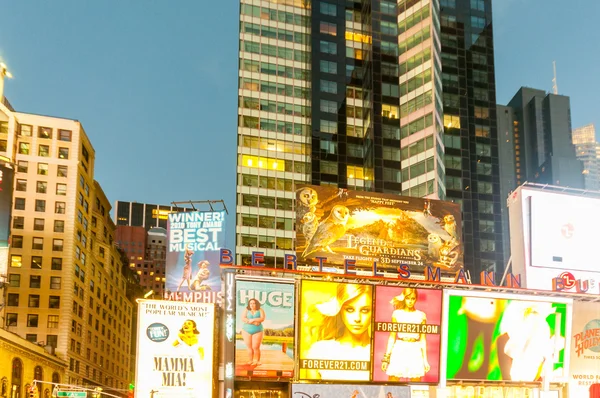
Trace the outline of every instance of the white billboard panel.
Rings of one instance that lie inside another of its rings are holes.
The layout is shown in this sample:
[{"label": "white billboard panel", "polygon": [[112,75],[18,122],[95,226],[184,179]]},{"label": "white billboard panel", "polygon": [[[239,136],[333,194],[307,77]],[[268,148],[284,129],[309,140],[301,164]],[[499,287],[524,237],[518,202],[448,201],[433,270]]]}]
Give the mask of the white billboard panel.
[{"label": "white billboard panel", "polygon": [[600,303],[594,302],[575,302],[573,309],[573,322],[571,344],[571,351],[569,393],[569,397],[588,397],[590,386],[595,383],[600,383]]},{"label": "white billboard panel", "polygon": [[508,200],[510,222],[512,273],[521,275],[523,286],[530,289],[549,290],[594,294],[600,294],[600,257],[596,255],[597,230],[600,223],[600,198],[589,197],[523,185],[513,192]]},{"label": "white billboard panel", "polygon": [[214,359],[213,351],[214,345],[215,311],[214,304],[176,302],[157,300],[140,300],[138,314],[138,346],[136,370],[136,396],[141,397],[168,398],[175,397],[213,397]]}]

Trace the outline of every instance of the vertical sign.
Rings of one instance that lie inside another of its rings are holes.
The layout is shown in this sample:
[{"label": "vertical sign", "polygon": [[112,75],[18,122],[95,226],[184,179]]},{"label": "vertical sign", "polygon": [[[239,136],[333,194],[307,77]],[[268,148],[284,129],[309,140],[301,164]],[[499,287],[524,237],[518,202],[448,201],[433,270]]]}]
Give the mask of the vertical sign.
[{"label": "vertical sign", "polygon": [[7,247],[10,228],[11,211],[12,207],[13,185],[14,170],[3,165],[0,165],[0,247]]},{"label": "vertical sign", "polygon": [[224,356],[224,389],[226,398],[232,398],[234,389],[235,363],[235,320],[236,298],[236,287],[234,271],[224,270],[223,273],[225,281],[224,322],[225,337]]},{"label": "vertical sign", "polygon": [[166,262],[166,281],[167,299],[195,302],[221,303],[222,299],[219,259],[220,249],[225,246],[225,211],[193,211],[193,212],[168,213],[168,246]]},{"label": "vertical sign", "polygon": [[570,377],[569,384],[569,396],[574,397],[587,397],[589,393],[591,385],[596,383],[600,383],[600,304],[595,302],[579,302],[575,301],[573,309],[573,323],[571,343]]}]

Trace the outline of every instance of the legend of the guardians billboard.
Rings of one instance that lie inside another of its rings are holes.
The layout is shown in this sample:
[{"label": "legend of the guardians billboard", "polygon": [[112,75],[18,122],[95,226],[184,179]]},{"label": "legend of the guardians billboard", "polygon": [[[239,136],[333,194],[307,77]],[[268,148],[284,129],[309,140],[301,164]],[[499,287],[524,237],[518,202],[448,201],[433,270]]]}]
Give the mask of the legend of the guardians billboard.
[{"label": "legend of the guardians billboard", "polygon": [[405,197],[397,195],[347,190],[329,186],[306,186],[298,187],[296,198],[296,251],[299,264],[316,265],[322,262],[328,265],[342,266],[350,261],[356,268],[370,271],[376,261],[378,269],[400,271],[405,268],[414,271],[422,271],[426,266],[438,267],[444,272],[455,272],[463,267],[463,252],[461,214],[459,204],[424,198]]}]

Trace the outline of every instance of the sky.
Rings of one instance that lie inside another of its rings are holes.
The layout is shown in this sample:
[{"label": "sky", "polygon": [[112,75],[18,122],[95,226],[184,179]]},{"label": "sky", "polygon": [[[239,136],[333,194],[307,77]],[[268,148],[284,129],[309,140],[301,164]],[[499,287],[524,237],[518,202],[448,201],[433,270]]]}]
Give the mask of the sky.
[{"label": "sky", "polygon": [[[112,203],[117,200],[164,204],[175,201],[224,199],[230,214],[230,241],[233,246],[237,128],[237,89],[239,0],[112,0],[92,1],[70,0],[38,0],[18,1],[0,0],[0,57],[15,77],[5,84],[5,95],[17,111],[70,118],[80,120],[96,151],[95,177]],[[579,0],[567,3],[557,0],[493,0],[497,102],[505,105],[522,85],[552,91],[552,62],[556,61],[559,93],[570,96],[573,128],[594,122],[600,128],[600,115],[597,108],[600,79],[598,72],[600,32],[595,26],[600,4],[597,0]]]}]

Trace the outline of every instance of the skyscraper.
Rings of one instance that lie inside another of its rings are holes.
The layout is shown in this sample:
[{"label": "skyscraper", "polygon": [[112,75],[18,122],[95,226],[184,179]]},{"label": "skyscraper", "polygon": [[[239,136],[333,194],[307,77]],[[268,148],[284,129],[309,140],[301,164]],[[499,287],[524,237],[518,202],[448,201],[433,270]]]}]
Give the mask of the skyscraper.
[{"label": "skyscraper", "polygon": [[577,158],[583,162],[583,167],[584,183],[585,189],[590,190],[600,191],[600,143],[596,140],[595,131],[595,127],[592,123],[588,125],[574,129],[572,133],[572,141],[575,148]]},{"label": "skyscraper", "polygon": [[[472,270],[494,269],[502,264],[500,221],[493,214],[500,206],[497,176],[492,171],[497,165],[497,150],[493,141],[495,134],[495,99],[490,1],[442,1],[441,9],[437,1],[337,0],[282,0],[258,3],[241,0],[240,45],[236,254],[239,265],[248,263],[253,249],[265,250],[266,264],[280,266],[285,253],[294,248],[293,198],[296,184],[327,184],[343,188],[454,200],[461,203],[465,212],[466,262]],[[456,172],[445,183],[448,161],[444,164],[444,147],[453,149],[452,167]],[[477,207],[478,203],[486,204],[483,216]],[[450,111],[449,116],[443,116],[444,102]],[[480,231],[480,220],[484,220],[486,230]]]}]

